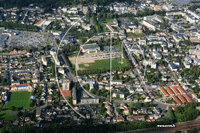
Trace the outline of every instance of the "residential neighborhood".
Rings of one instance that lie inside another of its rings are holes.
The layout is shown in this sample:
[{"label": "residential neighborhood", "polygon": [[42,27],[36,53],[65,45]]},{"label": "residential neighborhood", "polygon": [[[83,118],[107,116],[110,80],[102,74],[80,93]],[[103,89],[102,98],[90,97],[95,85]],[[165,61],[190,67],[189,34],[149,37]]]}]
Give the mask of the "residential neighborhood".
[{"label": "residential neighborhood", "polygon": [[[0,126],[9,125],[23,127],[30,125],[36,128],[48,129],[53,124],[73,126],[92,126],[122,124],[131,124],[123,129],[111,129],[107,131],[118,132],[140,129],[154,127],[153,131],[157,130],[156,125],[176,124],[176,128],[172,130],[167,128],[166,131],[170,132],[190,129],[189,124],[179,125],[183,122],[198,120],[200,109],[200,26],[200,1],[180,0],[135,0],[133,1],[111,1],[107,4],[89,4],[85,3],[75,4],[66,4],[62,6],[56,2],[56,6],[47,7],[36,4],[28,4],[27,6],[10,8],[0,7],[0,86],[0,106]],[[130,125],[137,122],[148,126],[134,127]],[[199,130],[199,123],[191,127]]]}]

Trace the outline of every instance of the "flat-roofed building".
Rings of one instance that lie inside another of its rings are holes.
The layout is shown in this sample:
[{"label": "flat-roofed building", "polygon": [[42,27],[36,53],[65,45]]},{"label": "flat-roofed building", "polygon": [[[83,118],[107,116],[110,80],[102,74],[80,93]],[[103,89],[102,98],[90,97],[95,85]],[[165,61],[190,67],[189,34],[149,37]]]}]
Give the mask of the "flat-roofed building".
[{"label": "flat-roofed building", "polygon": [[186,68],[190,68],[190,63],[188,61],[184,61],[184,63],[183,63],[185,67]]},{"label": "flat-roofed building", "polygon": [[172,71],[177,71],[177,66],[173,63],[169,63],[169,66]]},{"label": "flat-roofed building", "polygon": [[99,48],[98,44],[94,43],[90,44],[88,44],[82,45],[80,46],[81,52],[89,54],[92,53],[98,53],[96,52],[100,51],[100,46]]},{"label": "flat-roofed building", "polygon": [[77,103],[76,88],[75,87],[72,89],[72,93],[73,105],[76,105]]}]

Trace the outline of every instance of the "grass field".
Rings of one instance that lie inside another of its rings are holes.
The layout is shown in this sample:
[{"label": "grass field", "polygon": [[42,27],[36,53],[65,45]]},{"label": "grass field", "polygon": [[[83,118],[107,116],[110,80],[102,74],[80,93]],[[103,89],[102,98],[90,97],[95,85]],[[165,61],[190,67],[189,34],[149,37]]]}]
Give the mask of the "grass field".
[{"label": "grass field", "polygon": [[10,99],[7,104],[7,108],[11,108],[13,106],[18,107],[22,107],[28,109],[29,109],[30,99],[30,95],[31,93],[27,91],[22,91],[20,92],[11,92]]},{"label": "grass field", "polygon": [[[85,70],[98,69],[105,69],[103,68],[108,69],[110,69],[110,59],[106,59],[102,60],[96,60],[95,63],[89,63],[89,65],[82,64],[78,65],[82,68],[85,68]],[[121,67],[123,67],[128,66],[128,62],[124,59],[123,60],[123,64],[121,64],[121,59],[112,59],[112,68]]]}]

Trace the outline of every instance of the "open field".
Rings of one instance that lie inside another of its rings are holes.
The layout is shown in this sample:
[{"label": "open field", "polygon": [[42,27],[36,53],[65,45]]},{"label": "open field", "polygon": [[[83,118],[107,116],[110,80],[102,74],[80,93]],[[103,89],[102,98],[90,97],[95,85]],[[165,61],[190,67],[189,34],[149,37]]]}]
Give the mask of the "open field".
[{"label": "open field", "polygon": [[30,99],[30,95],[31,93],[27,91],[22,91],[20,92],[11,92],[10,99],[7,104],[7,107],[10,108],[13,106],[18,107],[22,107],[28,109],[29,109]]},{"label": "open field", "polygon": [[[80,64],[79,67],[84,68],[86,69],[84,70],[99,69],[105,69],[103,68],[108,69],[110,69],[110,59],[105,59],[101,60],[95,60],[95,62],[93,63],[87,63],[87,67],[85,64]],[[123,64],[121,64],[121,59],[112,59],[112,68],[120,67],[124,67],[128,66],[128,62],[123,59]]]}]

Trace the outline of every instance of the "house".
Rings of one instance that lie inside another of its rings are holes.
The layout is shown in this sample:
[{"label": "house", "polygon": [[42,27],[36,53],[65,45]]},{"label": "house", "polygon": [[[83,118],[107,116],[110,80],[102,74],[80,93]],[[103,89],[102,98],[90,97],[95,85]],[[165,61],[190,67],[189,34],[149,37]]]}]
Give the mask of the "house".
[{"label": "house", "polygon": [[26,121],[30,121],[32,120],[28,117],[25,117],[25,121],[28,122]]},{"label": "house", "polygon": [[48,102],[52,102],[52,98],[48,98]]},{"label": "house", "polygon": [[120,105],[120,109],[124,109],[127,108],[127,107],[125,103],[121,103]]},{"label": "house", "polygon": [[112,92],[112,97],[114,97],[125,98],[125,93],[121,92]]},{"label": "house", "polygon": [[122,117],[118,117],[117,120],[117,122],[124,122],[124,118]]},{"label": "house", "polygon": [[86,114],[86,118],[89,119],[90,118],[90,114]]},{"label": "house", "polygon": [[146,108],[142,108],[138,110],[138,113],[145,114],[147,114],[147,109]]},{"label": "house", "polygon": [[134,115],[137,114],[139,113],[135,110],[133,110],[133,113]]},{"label": "house", "polygon": [[129,114],[129,109],[127,108],[124,109],[124,114],[127,115]]},{"label": "house", "polygon": [[111,118],[109,117],[107,117],[105,121],[106,123],[110,123],[111,122]]},{"label": "house", "polygon": [[122,85],[122,80],[111,80],[111,85]]},{"label": "house", "polygon": [[145,121],[145,115],[135,115],[137,116],[133,115],[135,116],[131,115],[133,116],[127,116],[127,119],[128,121],[139,120]]}]

